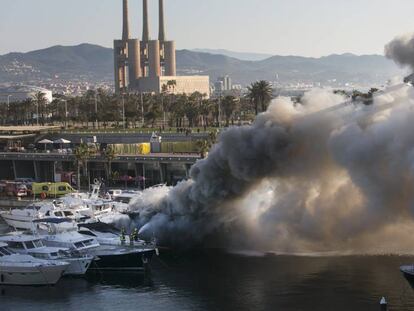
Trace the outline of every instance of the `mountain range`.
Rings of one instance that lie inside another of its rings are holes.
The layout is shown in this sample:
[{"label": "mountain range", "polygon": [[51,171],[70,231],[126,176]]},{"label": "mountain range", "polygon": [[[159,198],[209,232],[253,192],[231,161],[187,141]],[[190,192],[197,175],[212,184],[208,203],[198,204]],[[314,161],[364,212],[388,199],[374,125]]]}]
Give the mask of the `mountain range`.
[{"label": "mountain range", "polygon": [[[212,81],[223,75],[229,75],[235,83],[245,85],[260,79],[290,83],[304,82],[325,84],[333,81],[338,83],[373,84],[383,83],[395,75],[401,75],[405,73],[391,61],[380,55],[364,55],[360,56],[351,54],[333,55],[317,58],[294,56],[272,56],[250,53],[250,56],[238,54],[240,58],[232,57],[228,55],[237,56],[237,52],[210,50],[210,52],[189,50],[178,50],[177,55],[177,66],[179,75],[190,74],[209,75]],[[79,80],[88,81],[92,83],[105,81],[111,83],[113,79],[113,49],[90,44],[82,44],[75,46],[57,46],[25,53],[11,53],[0,56],[0,83],[15,82],[27,83],[39,81],[58,79],[64,81]],[[247,57],[256,58],[256,60],[239,59]]]}]

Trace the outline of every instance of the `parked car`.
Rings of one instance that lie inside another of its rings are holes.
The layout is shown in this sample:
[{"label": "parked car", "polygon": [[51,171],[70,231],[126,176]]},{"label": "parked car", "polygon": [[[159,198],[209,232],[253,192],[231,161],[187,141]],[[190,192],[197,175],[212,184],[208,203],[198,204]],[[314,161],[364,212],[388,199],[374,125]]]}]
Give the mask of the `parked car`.
[{"label": "parked car", "polygon": [[6,195],[10,196],[19,197],[24,197],[28,195],[28,190],[26,186],[22,183],[16,182],[7,182],[5,186],[5,191]]}]

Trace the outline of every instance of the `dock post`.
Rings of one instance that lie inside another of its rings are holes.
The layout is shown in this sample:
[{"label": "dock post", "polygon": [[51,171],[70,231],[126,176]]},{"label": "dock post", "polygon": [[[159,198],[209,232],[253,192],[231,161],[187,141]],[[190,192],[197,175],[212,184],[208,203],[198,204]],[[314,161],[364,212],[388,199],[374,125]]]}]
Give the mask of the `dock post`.
[{"label": "dock post", "polygon": [[383,311],[388,311],[388,304],[385,298],[386,297],[383,297],[380,302],[380,310]]}]

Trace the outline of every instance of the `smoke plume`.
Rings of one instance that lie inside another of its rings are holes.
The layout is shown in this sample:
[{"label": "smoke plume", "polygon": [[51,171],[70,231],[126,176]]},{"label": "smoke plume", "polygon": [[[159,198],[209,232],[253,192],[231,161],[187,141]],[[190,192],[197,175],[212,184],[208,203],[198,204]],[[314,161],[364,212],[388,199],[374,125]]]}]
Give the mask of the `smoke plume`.
[{"label": "smoke plume", "polygon": [[140,215],[131,222],[128,218],[119,220],[124,226],[139,227],[142,234],[155,235],[164,243],[188,246],[209,241],[224,242],[230,247],[249,249],[272,250],[291,253],[337,251],[354,253],[411,252],[414,229],[414,89],[406,84],[391,88],[375,98],[373,105],[355,104],[339,105],[346,99],[327,90],[317,89],[307,93],[299,105],[287,98],[279,98],[273,101],[267,112],[259,115],[251,126],[233,127],[223,132],[207,158],[197,162],[191,170],[191,178],[171,188],[167,187],[146,192],[133,204]]},{"label": "smoke plume", "polygon": [[393,60],[398,64],[402,66],[410,66],[411,69],[414,70],[414,34],[409,34],[397,37],[385,46],[385,56]]}]

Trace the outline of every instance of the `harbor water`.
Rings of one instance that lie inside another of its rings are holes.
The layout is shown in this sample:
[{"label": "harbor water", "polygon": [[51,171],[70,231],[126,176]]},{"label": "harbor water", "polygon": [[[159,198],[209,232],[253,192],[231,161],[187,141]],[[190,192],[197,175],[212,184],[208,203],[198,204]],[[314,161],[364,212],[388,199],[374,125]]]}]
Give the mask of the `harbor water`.
[{"label": "harbor water", "polygon": [[280,310],[286,311],[309,310],[364,311],[379,310],[379,300],[384,296],[388,299],[391,311],[414,310],[414,291],[399,271],[399,265],[414,263],[414,257],[394,256],[343,256],[333,257],[277,256],[253,253],[231,253],[220,250],[200,250],[188,252],[179,252],[161,251],[160,257],[153,259],[151,274],[146,276],[138,273],[110,273],[89,275],[84,278],[62,278],[56,286],[42,287],[0,287],[0,311],[45,311],[68,310],[84,311],[97,310]]}]

